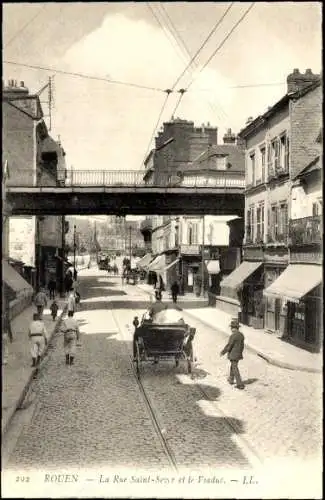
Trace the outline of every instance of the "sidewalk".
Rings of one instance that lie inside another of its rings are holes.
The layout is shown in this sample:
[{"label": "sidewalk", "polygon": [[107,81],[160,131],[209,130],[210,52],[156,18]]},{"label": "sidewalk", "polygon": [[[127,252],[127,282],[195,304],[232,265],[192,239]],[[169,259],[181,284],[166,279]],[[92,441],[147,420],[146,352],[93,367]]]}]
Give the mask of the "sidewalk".
[{"label": "sidewalk", "polygon": [[[2,436],[6,431],[11,419],[26,395],[29,385],[33,377],[35,370],[31,365],[30,342],[28,336],[28,327],[32,319],[32,315],[36,310],[35,306],[29,306],[11,322],[14,342],[8,344],[8,349],[9,353],[6,366],[2,362]],[[58,299],[57,300],[59,308],[57,320],[53,321],[48,308],[45,309],[43,317],[48,334],[48,341],[50,342],[52,336],[62,316],[64,310],[66,299]],[[50,305],[50,300],[47,305]]]},{"label": "sidewalk", "polygon": [[[322,373],[322,354],[312,353],[283,341],[275,334],[271,334],[263,330],[258,330],[242,324],[240,328],[245,337],[245,347],[261,357],[271,364],[284,368],[315,373]],[[229,337],[231,333],[229,326],[231,315],[215,307],[207,307],[207,300],[201,299],[202,307],[198,308],[186,308],[184,312],[195,319],[210,327],[222,332]],[[144,284],[137,286],[146,293],[153,295],[153,291],[152,286]],[[179,297],[180,307],[186,300],[186,297]],[[187,300],[194,300],[193,297]],[[196,297],[197,301],[201,298]]]}]

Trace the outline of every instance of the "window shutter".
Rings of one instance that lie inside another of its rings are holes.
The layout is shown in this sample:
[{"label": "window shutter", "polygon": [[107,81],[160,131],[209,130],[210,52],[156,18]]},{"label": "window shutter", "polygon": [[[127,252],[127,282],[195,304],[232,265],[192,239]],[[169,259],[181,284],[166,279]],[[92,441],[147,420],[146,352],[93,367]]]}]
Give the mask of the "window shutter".
[{"label": "window shutter", "polygon": [[290,137],[286,136],[285,151],[285,165],[284,165],[286,172],[289,172],[289,157],[290,145],[289,138]]},{"label": "window shutter", "polygon": [[273,173],[272,156],[272,144],[270,143],[268,143],[266,147],[267,151],[267,174],[268,178],[272,177]]}]

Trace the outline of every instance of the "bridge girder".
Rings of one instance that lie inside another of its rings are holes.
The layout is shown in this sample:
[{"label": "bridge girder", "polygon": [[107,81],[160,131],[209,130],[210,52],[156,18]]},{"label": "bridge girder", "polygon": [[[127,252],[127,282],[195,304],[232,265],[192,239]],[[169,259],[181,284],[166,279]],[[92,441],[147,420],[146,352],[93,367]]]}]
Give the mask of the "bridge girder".
[{"label": "bridge girder", "polygon": [[237,189],[214,191],[202,189],[196,190],[163,189],[152,192],[136,190],[105,191],[101,190],[95,191],[83,190],[65,191],[61,189],[58,193],[54,188],[40,189],[36,188],[29,192],[10,188],[7,192],[7,200],[10,206],[12,215],[102,215],[110,214],[115,215],[149,215],[153,214],[162,215],[201,215],[205,214],[218,215],[233,215],[244,216],[244,195],[242,189]]}]

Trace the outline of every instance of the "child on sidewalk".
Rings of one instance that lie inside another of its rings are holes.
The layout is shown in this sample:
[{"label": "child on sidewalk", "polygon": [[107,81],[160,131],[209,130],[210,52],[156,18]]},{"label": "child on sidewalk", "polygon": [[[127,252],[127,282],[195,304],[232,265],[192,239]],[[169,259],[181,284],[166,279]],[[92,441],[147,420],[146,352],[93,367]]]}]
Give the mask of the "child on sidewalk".
[{"label": "child on sidewalk", "polygon": [[53,321],[55,321],[57,317],[58,310],[59,308],[57,303],[55,299],[54,299],[53,303],[52,303],[50,308],[52,317],[53,319]]}]

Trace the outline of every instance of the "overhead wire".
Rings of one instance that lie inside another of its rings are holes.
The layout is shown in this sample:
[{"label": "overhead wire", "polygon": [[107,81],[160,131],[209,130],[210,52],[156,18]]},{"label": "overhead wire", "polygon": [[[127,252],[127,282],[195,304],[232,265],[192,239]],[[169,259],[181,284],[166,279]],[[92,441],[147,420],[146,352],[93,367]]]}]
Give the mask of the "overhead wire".
[{"label": "overhead wire", "polygon": [[[174,88],[188,69],[192,66],[198,67],[198,63],[196,60],[197,57],[223,20],[235,2],[232,2],[230,6],[226,10],[219,20],[214,26],[207,37],[196,52],[194,56],[192,56],[184,40],[178,31],[173,22],[162,2],[160,2],[160,5],[174,31],[181,42],[190,60],[185,68],[176,81],[172,88],[174,91]],[[218,114],[217,109],[226,117],[228,116],[220,104],[209,101],[210,107],[219,119],[222,117]],[[180,103],[181,99],[179,99],[178,106],[174,109],[173,116],[176,110]],[[180,96],[183,97],[184,93]]]},{"label": "overhead wire", "polygon": [[25,64],[27,63],[20,63],[12,61],[3,61],[3,63],[33,69],[48,71],[59,74],[83,78],[86,79],[106,82],[112,84],[120,85],[142,89],[155,91],[160,92],[165,92],[165,90],[161,88],[147,86],[131,82],[125,82],[118,80],[111,79],[104,77],[99,77],[82,73],[62,70],[44,66]]},{"label": "overhead wire", "polygon": [[46,8],[48,4],[44,4],[33,17],[19,29],[19,31],[11,38],[9,40],[4,46],[3,49],[6,49],[22,32],[39,16]]},{"label": "overhead wire", "polygon": [[[248,8],[235,24],[233,27],[222,41],[217,47],[211,55],[206,62],[200,69],[200,73],[203,71],[215,56],[220,49],[222,48],[225,43],[230,37],[235,30],[242,22],[248,14],[255,4],[255,2],[252,2],[250,6]],[[194,78],[189,84],[187,87],[187,91],[188,90],[195,80]]]},{"label": "overhead wire", "polygon": [[[185,90],[187,92],[200,73],[204,70],[211,61],[218,51],[222,48],[225,43],[230,37],[237,27],[238,27],[248,14],[255,4],[255,2],[252,2],[250,6],[248,8],[235,24],[231,30],[229,31],[222,41],[217,47],[212,54],[208,59],[205,64],[201,67],[199,72],[197,76],[190,81]],[[176,109],[177,111],[177,106]]]}]

